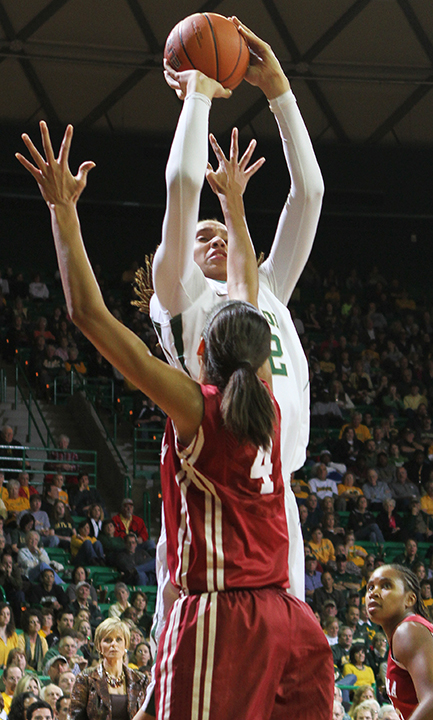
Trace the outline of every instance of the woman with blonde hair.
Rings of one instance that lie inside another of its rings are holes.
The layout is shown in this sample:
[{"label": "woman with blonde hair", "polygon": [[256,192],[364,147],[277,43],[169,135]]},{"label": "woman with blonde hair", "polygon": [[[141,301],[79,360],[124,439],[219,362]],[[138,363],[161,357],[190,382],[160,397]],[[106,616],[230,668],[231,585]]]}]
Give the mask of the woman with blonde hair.
[{"label": "woman with blonde hair", "polygon": [[25,673],[18,682],[16,688],[14,695],[16,696],[24,692],[30,692],[39,697],[41,692],[41,685],[39,680],[36,674],[30,673]]},{"label": "woman with blonde hair", "polygon": [[355,716],[355,712],[358,706],[364,701],[370,699],[375,699],[374,689],[369,685],[365,684],[366,685],[360,685],[355,688],[352,700],[352,704],[348,712],[349,716],[353,719]]},{"label": "woman with blonde hair", "polygon": [[148,680],[142,673],[130,668],[126,664],[126,652],[129,646],[130,638],[130,631],[128,625],[122,621],[114,618],[109,618],[100,623],[96,630],[94,640],[95,649],[100,653],[100,663],[95,667],[86,669],[78,675],[71,696],[71,716],[83,720],[112,720],[113,717],[124,720],[131,720],[143,703]]}]

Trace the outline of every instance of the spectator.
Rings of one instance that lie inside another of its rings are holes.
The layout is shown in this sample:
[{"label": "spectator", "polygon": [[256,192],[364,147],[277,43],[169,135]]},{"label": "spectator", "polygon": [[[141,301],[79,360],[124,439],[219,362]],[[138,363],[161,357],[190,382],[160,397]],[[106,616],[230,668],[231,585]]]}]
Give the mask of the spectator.
[{"label": "spectator", "polygon": [[372,668],[365,664],[366,655],[365,646],[355,642],[350,649],[350,662],[343,665],[343,677],[350,675],[355,675],[356,677],[355,686],[368,685],[372,685],[376,682]]},{"label": "spectator", "polygon": [[96,591],[94,587],[89,581],[89,575],[85,567],[78,565],[74,568],[72,575],[71,582],[69,585],[66,592],[70,603],[73,603],[76,599],[76,588],[79,583],[85,581],[89,582],[90,588],[90,599],[93,604],[97,605],[97,596]]},{"label": "spectator", "polygon": [[59,538],[54,533],[54,531],[51,527],[47,513],[41,509],[42,502],[40,494],[31,494],[30,501],[30,512],[35,520],[35,530],[39,533],[41,545],[45,547],[57,547],[59,544]]},{"label": "spectator", "polygon": [[392,497],[383,501],[383,508],[376,519],[378,525],[382,532],[385,542],[394,541],[402,541],[404,533],[402,528],[404,524],[403,520],[398,514],[395,509],[396,507],[396,502]]},{"label": "spectator", "polygon": [[[77,453],[68,449],[70,441],[69,437],[64,434],[60,434],[58,442],[58,450],[54,450],[50,452],[48,457],[51,462],[46,463],[45,469],[54,472],[66,475],[67,479],[67,485],[77,485],[77,478],[75,474],[77,471],[77,463],[79,459]],[[53,476],[46,476],[45,480],[50,483]]]},{"label": "spectator", "polygon": [[355,545],[355,533],[351,530],[347,530],[344,540],[345,544],[345,554],[349,562],[353,563],[354,566],[360,568],[364,566],[365,560],[367,556],[367,551],[363,547]]},{"label": "spectator", "polygon": [[126,536],[125,545],[125,550],[116,556],[116,565],[121,572],[124,580],[128,584],[150,585],[156,584],[155,567],[155,558],[151,557],[146,551],[143,543],[139,546],[135,535],[131,532]]},{"label": "spectator", "polygon": [[[32,582],[36,582],[43,570],[50,567],[50,559],[45,550],[38,547],[39,543],[39,534],[35,531],[29,531],[26,536],[26,546],[18,551],[18,563],[24,575],[29,578]],[[55,574],[56,583],[61,583],[61,579]]]},{"label": "spectator", "polygon": [[108,613],[109,617],[120,619],[120,617],[127,608],[131,606],[129,602],[129,591],[125,583],[119,582],[115,584],[114,593],[116,598],[116,602],[110,606]]},{"label": "spectator", "polygon": [[313,604],[313,598],[315,590],[322,587],[321,572],[317,570],[317,558],[313,555],[306,555],[305,562],[305,594],[306,600],[309,604]]},{"label": "spectator", "polygon": [[20,513],[30,509],[30,504],[28,498],[19,496],[20,484],[16,479],[10,479],[7,484],[9,497],[5,502],[5,504],[8,514],[6,523],[8,527],[12,528],[17,526],[18,517]]},{"label": "spectator", "polygon": [[355,475],[349,471],[344,474],[342,481],[338,486],[338,490],[339,496],[337,505],[339,510],[345,511],[346,507],[351,510],[353,510],[358,497],[363,494],[363,490],[355,485]]},{"label": "spectator", "polygon": [[41,282],[41,277],[39,273],[36,273],[32,281],[29,285],[29,297],[33,300],[41,301],[49,298],[49,291],[45,283]]},{"label": "spectator", "polygon": [[22,627],[24,634],[19,636],[18,641],[18,647],[25,653],[27,665],[35,670],[38,674],[42,674],[44,665],[44,657],[48,651],[48,646],[45,638],[41,637],[39,633],[41,628],[42,620],[41,614],[38,610],[34,609],[25,611],[22,617]]},{"label": "spectator", "polygon": [[146,593],[140,590],[136,590],[131,594],[130,599],[131,606],[137,611],[136,622],[139,628],[143,629],[146,637],[150,636],[150,631],[153,619],[153,616],[147,612],[147,605],[148,599]]},{"label": "spectator", "polygon": [[70,710],[71,704],[71,699],[70,694],[63,693],[65,694],[57,700],[56,705],[56,710],[57,714],[56,716],[58,720],[71,720]]},{"label": "spectator", "polygon": [[398,509],[403,510],[407,510],[413,500],[420,500],[420,495],[419,490],[417,485],[408,479],[407,471],[405,467],[399,467],[396,471],[396,480],[390,484],[391,493],[397,504]]},{"label": "spectator", "polygon": [[318,463],[313,468],[313,476],[308,483],[310,491],[315,494],[321,499],[328,496],[338,496],[338,489],[335,481],[327,478],[328,470],[324,463]]},{"label": "spectator", "polygon": [[87,514],[88,518],[90,522],[90,529],[91,533],[94,537],[98,538],[102,527],[102,523],[104,519],[104,510],[100,504],[94,503],[89,508]]},{"label": "spectator", "polygon": [[29,706],[38,701],[38,696],[30,691],[26,691],[19,693],[15,690],[14,696],[10,708],[9,715],[1,713],[0,716],[1,720],[21,720],[25,720],[26,716],[26,711],[29,707]]},{"label": "spectator", "polygon": [[75,674],[68,670],[60,674],[59,680],[57,684],[62,690],[64,694],[70,694],[72,690],[73,686],[75,682]]},{"label": "spectator", "polygon": [[90,613],[90,625],[95,629],[102,620],[102,615],[99,606],[92,603],[90,599],[90,585],[86,580],[78,582],[75,589],[76,595],[76,599],[72,604],[71,608],[75,616],[80,609],[84,608]]},{"label": "spectator", "polygon": [[104,565],[104,552],[101,543],[94,537],[90,537],[90,525],[88,520],[84,520],[79,523],[78,527],[77,534],[72,537],[71,542],[71,553],[74,564],[79,565]]},{"label": "spectator", "polygon": [[134,533],[137,538],[138,544],[144,544],[144,549],[154,551],[155,549],[155,543],[149,538],[148,531],[143,520],[141,518],[134,514],[134,504],[131,498],[125,498],[122,503],[121,510],[117,515],[113,516],[112,520],[115,527],[115,535],[119,537],[125,538],[127,533]]},{"label": "spectator", "polygon": [[398,564],[413,570],[415,566],[421,559],[418,554],[418,545],[417,541],[413,538],[407,538],[405,545],[405,551],[394,558],[394,564]]},{"label": "spectator", "polygon": [[339,437],[342,438],[344,431],[346,427],[352,427],[358,440],[363,443],[372,438],[370,431],[367,426],[362,424],[362,414],[356,410],[352,413],[351,422],[342,426]]},{"label": "spectator", "polygon": [[26,594],[28,600],[30,604],[43,605],[49,604],[53,609],[57,610],[68,605],[68,597],[60,584],[55,584],[55,575],[54,570],[50,568],[46,568],[41,573],[38,585],[31,585]]},{"label": "spectator", "polygon": [[59,547],[70,551],[70,545],[72,537],[76,535],[76,531],[73,525],[68,508],[62,500],[56,500],[53,507],[52,516],[52,527],[56,536],[59,540]]},{"label": "spectator", "polygon": [[25,602],[25,598],[23,590],[23,582],[20,568],[14,561],[10,550],[5,550],[1,556],[0,571],[0,583],[5,593],[7,600],[11,607],[15,617],[19,621],[21,614],[21,608]]},{"label": "spectator", "polygon": [[56,712],[56,703],[59,698],[63,696],[63,692],[60,687],[51,683],[43,687],[40,695],[41,699],[50,705],[54,716]]},{"label": "spectator", "polygon": [[410,504],[409,511],[410,509],[410,514],[408,518],[406,518],[406,529],[408,534],[420,542],[427,541],[431,541],[433,535],[433,531],[430,527],[432,521],[431,516],[424,513],[421,509],[421,502],[418,500],[413,500]]},{"label": "spectator", "polygon": [[[10,709],[12,701],[18,682],[22,676],[22,672],[20,668],[15,666],[11,666],[6,668],[3,675],[3,679],[5,688],[4,692],[1,693],[4,701],[4,708],[6,713],[9,714]],[[0,615],[1,617],[1,610]]]},{"label": "spectator", "polygon": [[347,568],[348,566],[348,561],[345,554],[336,554],[336,563],[337,569],[334,575],[334,585],[335,589],[344,593],[347,598],[348,591],[354,591],[358,592],[361,584],[359,576],[349,572]]},{"label": "spectator", "polygon": [[30,501],[30,495],[37,493],[36,489],[32,486],[29,485],[29,472],[20,472],[17,477],[17,479],[20,484],[19,495],[26,498]]},{"label": "spectator", "polygon": [[79,474],[78,479],[78,489],[72,499],[72,506],[75,512],[79,515],[86,516],[92,504],[96,503],[103,506],[101,496],[95,487],[89,487],[89,477],[87,473],[84,472]]},{"label": "spectator", "polygon": [[433,516],[433,480],[430,480],[425,487],[426,493],[421,499],[421,508],[423,512],[430,516]]},{"label": "spectator", "polygon": [[317,588],[314,592],[313,597],[313,609],[320,613],[326,601],[332,599],[335,603],[337,607],[337,610],[341,610],[345,604],[345,599],[344,594],[340,591],[335,589],[334,584],[334,579],[332,574],[329,570],[324,570],[321,577],[322,583],[322,587]]},{"label": "spectator", "polygon": [[339,630],[338,635],[338,643],[333,645],[331,648],[333,654],[334,664],[341,672],[344,665],[350,661],[350,655],[349,655],[353,640],[353,632],[348,626],[342,625]]},{"label": "spectator", "polygon": [[331,541],[323,538],[323,533],[320,526],[316,526],[312,528],[311,539],[308,544],[308,546],[312,553],[317,559],[322,566],[330,562],[335,562],[335,554],[334,547]]},{"label": "spectator", "polygon": [[106,519],[102,521],[101,531],[98,537],[103,547],[107,564],[112,567],[116,567],[116,560],[118,553],[125,552],[125,543],[124,539],[115,535],[115,527],[112,519]]},{"label": "spectator", "polygon": [[356,540],[369,540],[372,542],[383,543],[384,539],[381,531],[376,522],[374,517],[371,512],[367,511],[368,502],[366,496],[360,496],[357,501],[355,509],[350,514],[348,522],[348,529],[353,530]]},{"label": "spectator", "polygon": [[49,661],[45,663],[44,672],[50,679],[53,684],[58,684],[61,674],[69,669],[69,663],[66,657],[62,655],[56,654],[58,655],[53,655]]},{"label": "spectator", "polygon": [[1,454],[5,459],[1,460],[2,467],[8,469],[2,471],[6,480],[16,477],[19,471],[23,469],[23,461],[26,467],[29,467],[29,462],[22,459],[26,457],[26,455],[21,443],[14,439],[14,429],[9,425],[4,425],[2,428],[0,438],[0,446],[6,446],[1,450]]},{"label": "spectator", "polygon": [[0,666],[6,666],[7,661],[10,650],[18,647],[18,637],[15,628],[15,623],[13,614],[8,604],[4,602],[0,604]]},{"label": "spectator", "polygon": [[308,523],[309,529],[316,525],[319,525],[323,514],[320,505],[319,506],[317,495],[314,493],[310,493],[306,499],[305,504],[308,510]]}]

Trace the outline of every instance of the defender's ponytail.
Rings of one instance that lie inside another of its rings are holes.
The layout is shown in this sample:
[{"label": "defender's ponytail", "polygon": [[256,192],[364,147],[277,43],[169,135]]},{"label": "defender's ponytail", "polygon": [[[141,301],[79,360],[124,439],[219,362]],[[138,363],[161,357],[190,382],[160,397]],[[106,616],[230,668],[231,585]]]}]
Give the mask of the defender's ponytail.
[{"label": "defender's ponytail", "polygon": [[223,394],[221,409],[224,423],[240,442],[250,442],[259,447],[268,449],[273,435],[275,419],[275,408],[270,394],[256,373],[270,355],[270,347],[271,335],[268,323],[258,310],[252,305],[238,301],[234,301],[217,306],[210,317],[203,333],[205,343],[204,360],[207,381],[215,384]]}]

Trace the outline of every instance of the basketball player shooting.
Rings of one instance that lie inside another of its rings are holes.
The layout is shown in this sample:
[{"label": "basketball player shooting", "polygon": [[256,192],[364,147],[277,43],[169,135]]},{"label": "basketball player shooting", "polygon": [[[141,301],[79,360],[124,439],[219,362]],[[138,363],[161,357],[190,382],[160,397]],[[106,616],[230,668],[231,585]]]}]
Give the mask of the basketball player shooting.
[{"label": "basketball player shooting", "polygon": [[[182,87],[182,75],[165,65],[165,78],[184,103],[167,164],[167,204],[161,244],[156,253],[153,266],[153,281],[155,292],[150,304],[150,314],[169,363],[185,370],[195,379],[199,373],[197,350],[207,314],[214,305],[227,299],[227,248],[236,233],[248,231],[242,195],[253,172],[246,166],[245,155],[237,165],[233,153],[227,161],[213,137],[211,142],[219,160],[216,172],[208,164],[208,121],[211,102],[195,93],[185,96]],[[250,48],[251,61],[245,79],[264,93],[277,122],[292,183],[290,191],[280,217],[269,257],[260,267],[258,305],[270,324],[272,332],[271,366],[274,392],[282,412],[281,444],[286,507],[290,541],[289,558],[290,591],[300,599],[304,599],[304,553],[297,506],[290,484],[290,474],[304,464],[309,435],[309,387],[307,362],[298,336],[286,306],[310,254],[320,214],[323,191],[323,182],[310,140],[288,80],[271,48],[236,18],[231,18]],[[157,604],[159,628],[163,627],[167,612],[178,593],[171,587],[165,567],[164,529],[157,552],[159,565],[158,584],[161,595]],[[205,175],[220,201],[225,224],[212,220],[198,222],[200,195]],[[242,175],[242,180],[233,181],[233,167]]]}]

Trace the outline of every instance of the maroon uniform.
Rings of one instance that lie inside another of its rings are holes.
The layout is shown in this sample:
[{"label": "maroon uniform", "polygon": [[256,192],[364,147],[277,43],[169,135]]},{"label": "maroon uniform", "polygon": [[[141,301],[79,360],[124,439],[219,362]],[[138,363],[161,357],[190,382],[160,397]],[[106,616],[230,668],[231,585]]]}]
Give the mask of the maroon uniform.
[{"label": "maroon uniform", "polygon": [[298,707],[296,717],[329,720],[333,696],[333,667],[331,651],[321,629],[308,606],[288,594],[288,538],[280,460],[279,419],[270,451],[266,453],[251,444],[242,445],[224,428],[220,410],[221,394],[214,386],[203,386],[204,416],[196,436],[188,448],[177,446],[172,424],[168,421],[163,444],[161,471],[167,539],[167,559],[172,583],[181,590],[181,595],[172,608],[159,644],[156,672],[156,707],[158,720],[228,720],[241,718],[248,720],[285,718]]},{"label": "maroon uniform", "polygon": [[[386,684],[387,693],[394,706],[404,720],[407,720],[415,710],[419,703],[413,682],[409,673],[397,664],[393,657],[392,644],[392,637],[387,667]],[[419,615],[410,615],[401,622],[417,622],[425,626],[433,634],[433,624]]]}]

